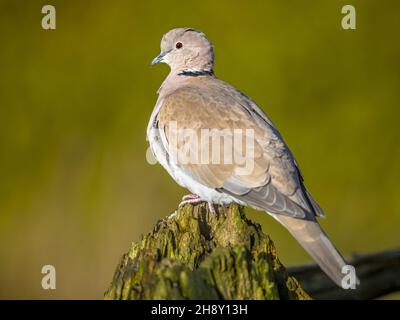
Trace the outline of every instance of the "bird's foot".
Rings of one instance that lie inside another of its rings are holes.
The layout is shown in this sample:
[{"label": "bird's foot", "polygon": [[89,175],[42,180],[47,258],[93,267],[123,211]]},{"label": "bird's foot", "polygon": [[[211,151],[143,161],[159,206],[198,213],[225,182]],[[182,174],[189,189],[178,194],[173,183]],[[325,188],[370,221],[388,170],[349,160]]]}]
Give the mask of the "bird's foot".
[{"label": "bird's foot", "polygon": [[182,197],[181,205],[182,204],[198,202],[203,202],[199,196],[195,194],[189,194]]},{"label": "bird's foot", "polygon": [[197,195],[193,194],[189,194],[182,197],[182,201],[180,202],[179,207],[180,207],[186,204],[197,204],[203,202],[207,202],[208,207],[210,212],[214,214],[216,214],[216,212],[213,203],[203,200]]}]

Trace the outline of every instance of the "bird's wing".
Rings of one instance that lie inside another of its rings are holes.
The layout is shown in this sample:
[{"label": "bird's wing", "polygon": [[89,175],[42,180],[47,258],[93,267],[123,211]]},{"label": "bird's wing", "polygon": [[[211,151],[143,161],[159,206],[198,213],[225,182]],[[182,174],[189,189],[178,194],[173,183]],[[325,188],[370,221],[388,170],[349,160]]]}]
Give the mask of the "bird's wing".
[{"label": "bird's wing", "polygon": [[[157,124],[164,137],[163,142],[171,160],[176,162],[181,171],[205,186],[229,194],[233,197],[255,208],[278,214],[282,214],[298,218],[313,219],[316,212],[302,184],[301,176],[291,153],[272,123],[256,104],[237,90],[221,81],[215,79],[206,83],[200,80],[196,83],[181,87],[165,98],[157,116]],[[200,138],[204,132],[210,132],[205,130],[215,130],[220,137],[221,147],[218,153],[212,147],[212,143],[203,143]],[[230,163],[224,159],[225,144],[229,150],[229,141],[235,143]],[[242,150],[236,147],[238,142],[235,132],[240,135]],[[193,137],[197,137],[197,145],[193,146]],[[248,143],[251,139],[254,144]]]}]

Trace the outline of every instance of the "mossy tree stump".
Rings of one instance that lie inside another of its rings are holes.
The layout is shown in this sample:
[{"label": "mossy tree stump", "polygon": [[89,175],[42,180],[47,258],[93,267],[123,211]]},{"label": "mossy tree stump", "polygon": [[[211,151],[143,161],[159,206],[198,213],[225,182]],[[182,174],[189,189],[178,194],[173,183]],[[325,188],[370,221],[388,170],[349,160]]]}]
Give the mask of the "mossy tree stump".
[{"label": "mossy tree stump", "polygon": [[147,235],[138,243],[133,243],[128,253],[123,255],[110,286],[105,295],[105,299],[265,299],[269,300],[284,299],[309,299],[309,297],[294,278],[289,276],[277,257],[274,245],[270,238],[262,232],[261,227],[247,219],[242,209],[234,204],[226,208],[218,207],[216,213],[211,213],[206,203],[196,205],[186,205],[157,223],[152,232]]}]

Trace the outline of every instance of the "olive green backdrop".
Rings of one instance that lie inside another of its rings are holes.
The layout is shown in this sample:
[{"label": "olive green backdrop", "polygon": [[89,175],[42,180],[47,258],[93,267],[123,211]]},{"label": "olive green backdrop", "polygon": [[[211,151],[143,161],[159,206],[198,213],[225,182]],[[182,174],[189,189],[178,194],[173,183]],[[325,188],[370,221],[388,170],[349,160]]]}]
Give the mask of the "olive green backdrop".
[{"label": "olive green backdrop", "polygon": [[[400,190],[399,106],[400,100],[400,3],[395,1],[219,1],[207,0],[195,1],[2,1],[0,8],[0,298],[101,298],[112,277],[117,262],[130,243],[149,231],[158,219],[173,211],[186,191],[177,186],[160,166],[147,164],[145,129],[156,98],[156,91],[169,71],[166,65],[149,68],[150,61],[158,52],[162,34],[174,27],[194,27],[206,33],[215,46],[217,75],[251,96],[272,118],[298,160],[309,188],[325,210],[328,218],[321,223],[344,254],[391,249],[400,245]],[[310,261],[308,256],[282,227],[264,213],[249,210],[247,214],[272,236],[284,264],[291,265]],[[54,4],[57,11],[57,29],[46,31],[41,28],[41,7],[46,4]],[[350,2],[357,9],[357,30],[341,29],[341,7]],[[46,291],[41,288],[41,267],[47,264],[55,265],[57,272],[57,289]]]}]

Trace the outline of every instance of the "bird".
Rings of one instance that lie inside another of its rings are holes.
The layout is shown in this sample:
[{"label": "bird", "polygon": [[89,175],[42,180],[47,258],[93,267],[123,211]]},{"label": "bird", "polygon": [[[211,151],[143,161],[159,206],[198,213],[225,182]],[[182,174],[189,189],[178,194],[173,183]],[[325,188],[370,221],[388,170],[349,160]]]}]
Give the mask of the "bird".
[{"label": "bird", "polygon": [[[306,188],[302,174],[293,155],[274,124],[267,115],[251,98],[227,83],[217,78],[214,72],[214,47],[203,32],[193,28],[175,28],[163,35],[161,42],[161,52],[150,64],[166,63],[170,68],[170,72],[157,91],[158,98],[150,117],[147,129],[147,137],[151,149],[157,160],[177,183],[192,193],[182,198],[181,204],[207,202],[211,209],[216,205],[226,206],[235,203],[268,213],[289,231],[289,232],[310,255],[333,282],[342,287],[343,275],[342,271],[347,262],[335,247],[317,221],[317,217],[324,217],[324,212]],[[215,131],[223,138],[228,138],[224,146],[232,146],[231,154],[244,161],[221,160],[224,151],[211,149],[210,143],[198,143],[201,133]],[[250,148],[245,148],[249,155],[243,156],[243,146],[247,140]],[[236,142],[232,143],[236,131],[241,134]],[[204,155],[205,160],[200,162],[198,157]]]}]

